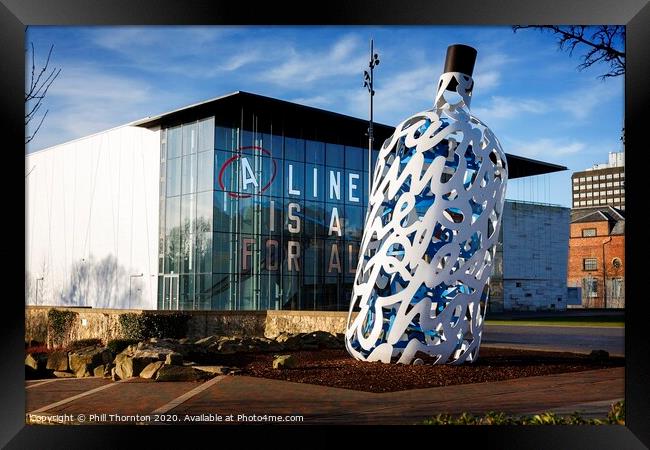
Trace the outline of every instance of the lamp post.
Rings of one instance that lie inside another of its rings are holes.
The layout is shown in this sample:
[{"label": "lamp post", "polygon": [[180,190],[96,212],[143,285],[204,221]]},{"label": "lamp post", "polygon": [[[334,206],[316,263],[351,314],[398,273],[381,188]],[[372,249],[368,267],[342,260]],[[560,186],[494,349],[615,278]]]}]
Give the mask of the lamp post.
[{"label": "lamp post", "polygon": [[129,286],[129,298],[128,309],[131,309],[131,293],[132,279],[135,277],[143,277],[143,273],[139,273],[141,274],[134,274],[130,275]]},{"label": "lamp post", "polygon": [[612,241],[611,235],[608,240],[603,242],[602,245],[602,256],[603,278],[603,284],[604,288],[603,292],[604,296],[604,307],[606,310],[607,306],[607,294],[606,275],[606,271],[605,250],[605,245]]},{"label": "lamp post", "polygon": [[374,88],[374,67],[379,65],[378,53],[374,53],[374,42],[372,38],[370,41],[370,56],[369,67],[370,71],[364,71],[364,87],[366,87],[370,95],[369,118],[368,139],[369,137],[368,158],[368,196],[370,196],[372,177],[371,173],[372,169],[371,165],[372,159],[372,150],[374,137],[373,136],[373,98],[375,93]]},{"label": "lamp post", "polygon": [[36,305],[38,305],[38,299],[39,287],[38,282],[44,280],[44,277],[41,277],[36,279]]}]

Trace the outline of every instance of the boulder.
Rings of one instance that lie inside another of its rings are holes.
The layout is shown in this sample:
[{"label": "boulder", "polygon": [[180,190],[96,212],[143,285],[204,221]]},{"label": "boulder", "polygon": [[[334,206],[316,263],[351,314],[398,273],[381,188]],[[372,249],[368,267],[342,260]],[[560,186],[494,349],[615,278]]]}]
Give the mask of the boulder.
[{"label": "boulder", "polygon": [[297,363],[297,359],[292,355],[277,355],[273,361],[273,369],[287,369],[295,367]]},{"label": "boulder", "polygon": [[55,371],[64,372],[69,369],[69,365],[68,354],[63,351],[54,351],[49,354],[47,360],[46,369]]},{"label": "boulder", "polygon": [[210,345],[219,341],[220,337],[215,335],[212,335],[198,340],[193,344],[205,346],[210,346]]},{"label": "boulder", "polygon": [[25,359],[25,366],[31,367],[35,371],[41,371],[45,369],[47,364],[48,356],[46,353],[28,353]]},{"label": "boulder", "polygon": [[224,375],[229,373],[232,369],[230,367],[224,366],[220,366],[216,365],[214,366],[193,366],[194,369],[199,371],[201,372],[205,372],[212,375]]},{"label": "boulder", "polygon": [[175,381],[194,381],[206,378],[210,376],[208,373],[195,370],[194,368],[186,366],[181,366],[163,365],[158,371],[156,375],[156,381],[164,382]]},{"label": "boulder", "polygon": [[149,364],[141,371],[139,377],[147,379],[151,379],[155,376],[159,369],[165,365],[165,362],[161,361],[157,361]]},{"label": "boulder", "polygon": [[104,377],[105,371],[105,365],[101,364],[103,365],[96,366],[93,370],[93,376],[96,377]]},{"label": "boulder", "polygon": [[111,363],[112,355],[109,349],[100,347],[90,346],[69,353],[69,368],[74,372],[77,377],[88,377],[93,375],[95,367]]},{"label": "boulder", "polygon": [[608,360],[609,358],[609,354],[607,351],[603,350],[592,350],[590,354],[589,353],[589,358],[597,362],[604,362]]},{"label": "boulder", "polygon": [[301,339],[300,335],[283,332],[278,336],[276,337],[275,341],[281,344],[285,350],[298,350],[301,345]]},{"label": "boulder", "polygon": [[182,354],[174,352],[173,352],[166,355],[165,364],[168,365],[179,365],[177,366],[183,365],[183,358]]},{"label": "boulder", "polygon": [[119,378],[122,379],[139,376],[140,372],[150,363],[158,361],[166,361],[168,355],[172,353],[177,353],[171,347],[173,343],[163,340],[158,340],[155,342],[141,342],[134,346],[130,346],[121,353],[117,355],[115,359],[116,373]]},{"label": "boulder", "polygon": [[111,370],[111,377],[112,381],[118,381],[121,379],[117,373],[116,368],[117,367],[112,367]]},{"label": "boulder", "polygon": [[54,371],[53,374],[55,377],[60,378],[71,378],[75,377],[75,374],[69,372],[63,371]]}]

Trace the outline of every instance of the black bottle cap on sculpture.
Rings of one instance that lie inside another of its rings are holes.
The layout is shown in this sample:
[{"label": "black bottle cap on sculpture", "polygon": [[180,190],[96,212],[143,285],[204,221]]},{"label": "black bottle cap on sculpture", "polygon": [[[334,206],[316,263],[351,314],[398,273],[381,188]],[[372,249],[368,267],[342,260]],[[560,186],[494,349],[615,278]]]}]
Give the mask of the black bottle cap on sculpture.
[{"label": "black bottle cap on sculpture", "polygon": [[456,44],[448,47],[446,57],[443,73],[452,72],[459,72],[467,75],[472,76],[477,54],[477,50],[469,46],[461,44]]}]

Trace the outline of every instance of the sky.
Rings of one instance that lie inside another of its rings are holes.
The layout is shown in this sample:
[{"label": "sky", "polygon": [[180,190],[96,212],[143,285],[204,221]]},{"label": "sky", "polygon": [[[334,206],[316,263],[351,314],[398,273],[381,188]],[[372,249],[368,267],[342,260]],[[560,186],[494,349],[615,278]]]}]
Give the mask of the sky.
[{"label": "sky", "polygon": [[[461,42],[479,50],[474,72],[475,85],[471,112],[488,125],[498,137],[505,152],[566,166],[568,171],[509,181],[507,198],[571,206],[571,173],[607,161],[609,152],[623,150],[620,139],[624,116],[624,77],[598,79],[608,66],[598,65],[578,72],[580,48],[572,55],[558,49],[554,36],[534,30],[521,30],[514,34],[510,26],[326,26],[267,26],[61,27],[29,26],[25,46],[34,45],[37,67],[42,66],[51,44],[55,46],[49,66],[61,68],[61,73],[49,89],[42,109],[50,111],[38,133],[25,150],[31,152],[238,90],[246,91],[368,119],[368,92],[363,86],[363,73],[369,62],[369,41],[371,37],[381,62],[375,69],[374,121],[394,127],[410,115],[432,108],[436,85],[443,68],[447,46]],[[26,52],[26,81],[31,70],[31,54]]]}]

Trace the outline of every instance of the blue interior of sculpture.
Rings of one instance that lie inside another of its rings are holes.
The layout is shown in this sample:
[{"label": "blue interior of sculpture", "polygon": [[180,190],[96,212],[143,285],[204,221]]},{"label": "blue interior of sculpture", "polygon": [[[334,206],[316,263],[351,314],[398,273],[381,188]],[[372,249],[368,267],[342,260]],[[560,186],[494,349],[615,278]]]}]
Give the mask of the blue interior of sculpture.
[{"label": "blue interior of sculpture", "polygon": [[[448,304],[458,295],[471,295],[475,290],[460,282],[454,285],[440,284],[431,289],[423,283],[417,290],[407,305],[407,313],[412,306],[424,301],[431,302],[430,317],[434,318],[444,311]],[[401,277],[399,272],[389,273],[382,268],[378,280],[388,280],[383,286],[375,285],[368,301],[368,308],[362,328],[362,335],[368,336],[377,318],[378,312],[375,306],[377,299],[395,295],[407,286],[408,282]],[[423,153],[425,164],[425,168],[437,158],[444,158],[446,169],[441,178],[440,183],[447,182],[459,167],[460,157],[456,150],[457,142],[463,139],[451,133],[444,139]],[[403,349],[413,338],[425,344],[429,343],[436,338],[447,339],[451,337],[442,336],[435,330],[423,330],[420,321],[420,316],[416,315],[406,329],[405,334],[392,348]],[[438,223],[434,225],[433,237],[429,243],[424,258],[432,262],[440,248],[454,241],[456,232]],[[401,226],[407,226],[415,220],[421,220],[437,199],[428,186],[415,195],[415,214],[406,216],[402,221]],[[463,155],[466,163],[466,170],[463,181],[464,189],[470,189],[482,164],[469,144]],[[464,242],[459,242],[460,252],[455,267],[459,268],[465,260],[469,259],[482,248],[482,237],[480,232],[476,232]],[[384,201],[381,206],[382,223],[386,225],[390,222],[401,195],[410,191],[412,179],[407,178],[394,197]],[[400,303],[381,307],[382,332],[374,346],[384,343],[395,320]],[[395,144],[394,155],[399,159],[400,173],[416,153],[416,147],[407,147],[403,136]],[[393,243],[381,247],[378,252],[403,260],[405,250],[402,245]],[[445,210],[454,223],[459,223],[466,219],[460,209],[450,207]],[[470,199],[472,214],[472,224],[483,212],[486,207]],[[416,139],[426,132],[432,123],[427,117],[414,133]],[[354,339],[351,343],[353,347],[367,357],[375,347],[364,349],[360,346],[358,340]],[[454,325],[466,311],[451,313],[451,321]],[[452,191],[442,196],[442,200],[451,200],[456,197]],[[441,124],[436,133],[448,125],[448,121],[441,117]],[[415,118],[403,126],[403,130],[422,118]],[[463,343],[463,336],[457,336],[458,348]],[[413,243],[415,232],[407,237]],[[488,298],[485,290],[481,300]],[[448,157],[451,150],[454,158]],[[369,256],[364,255],[367,262]]]}]

